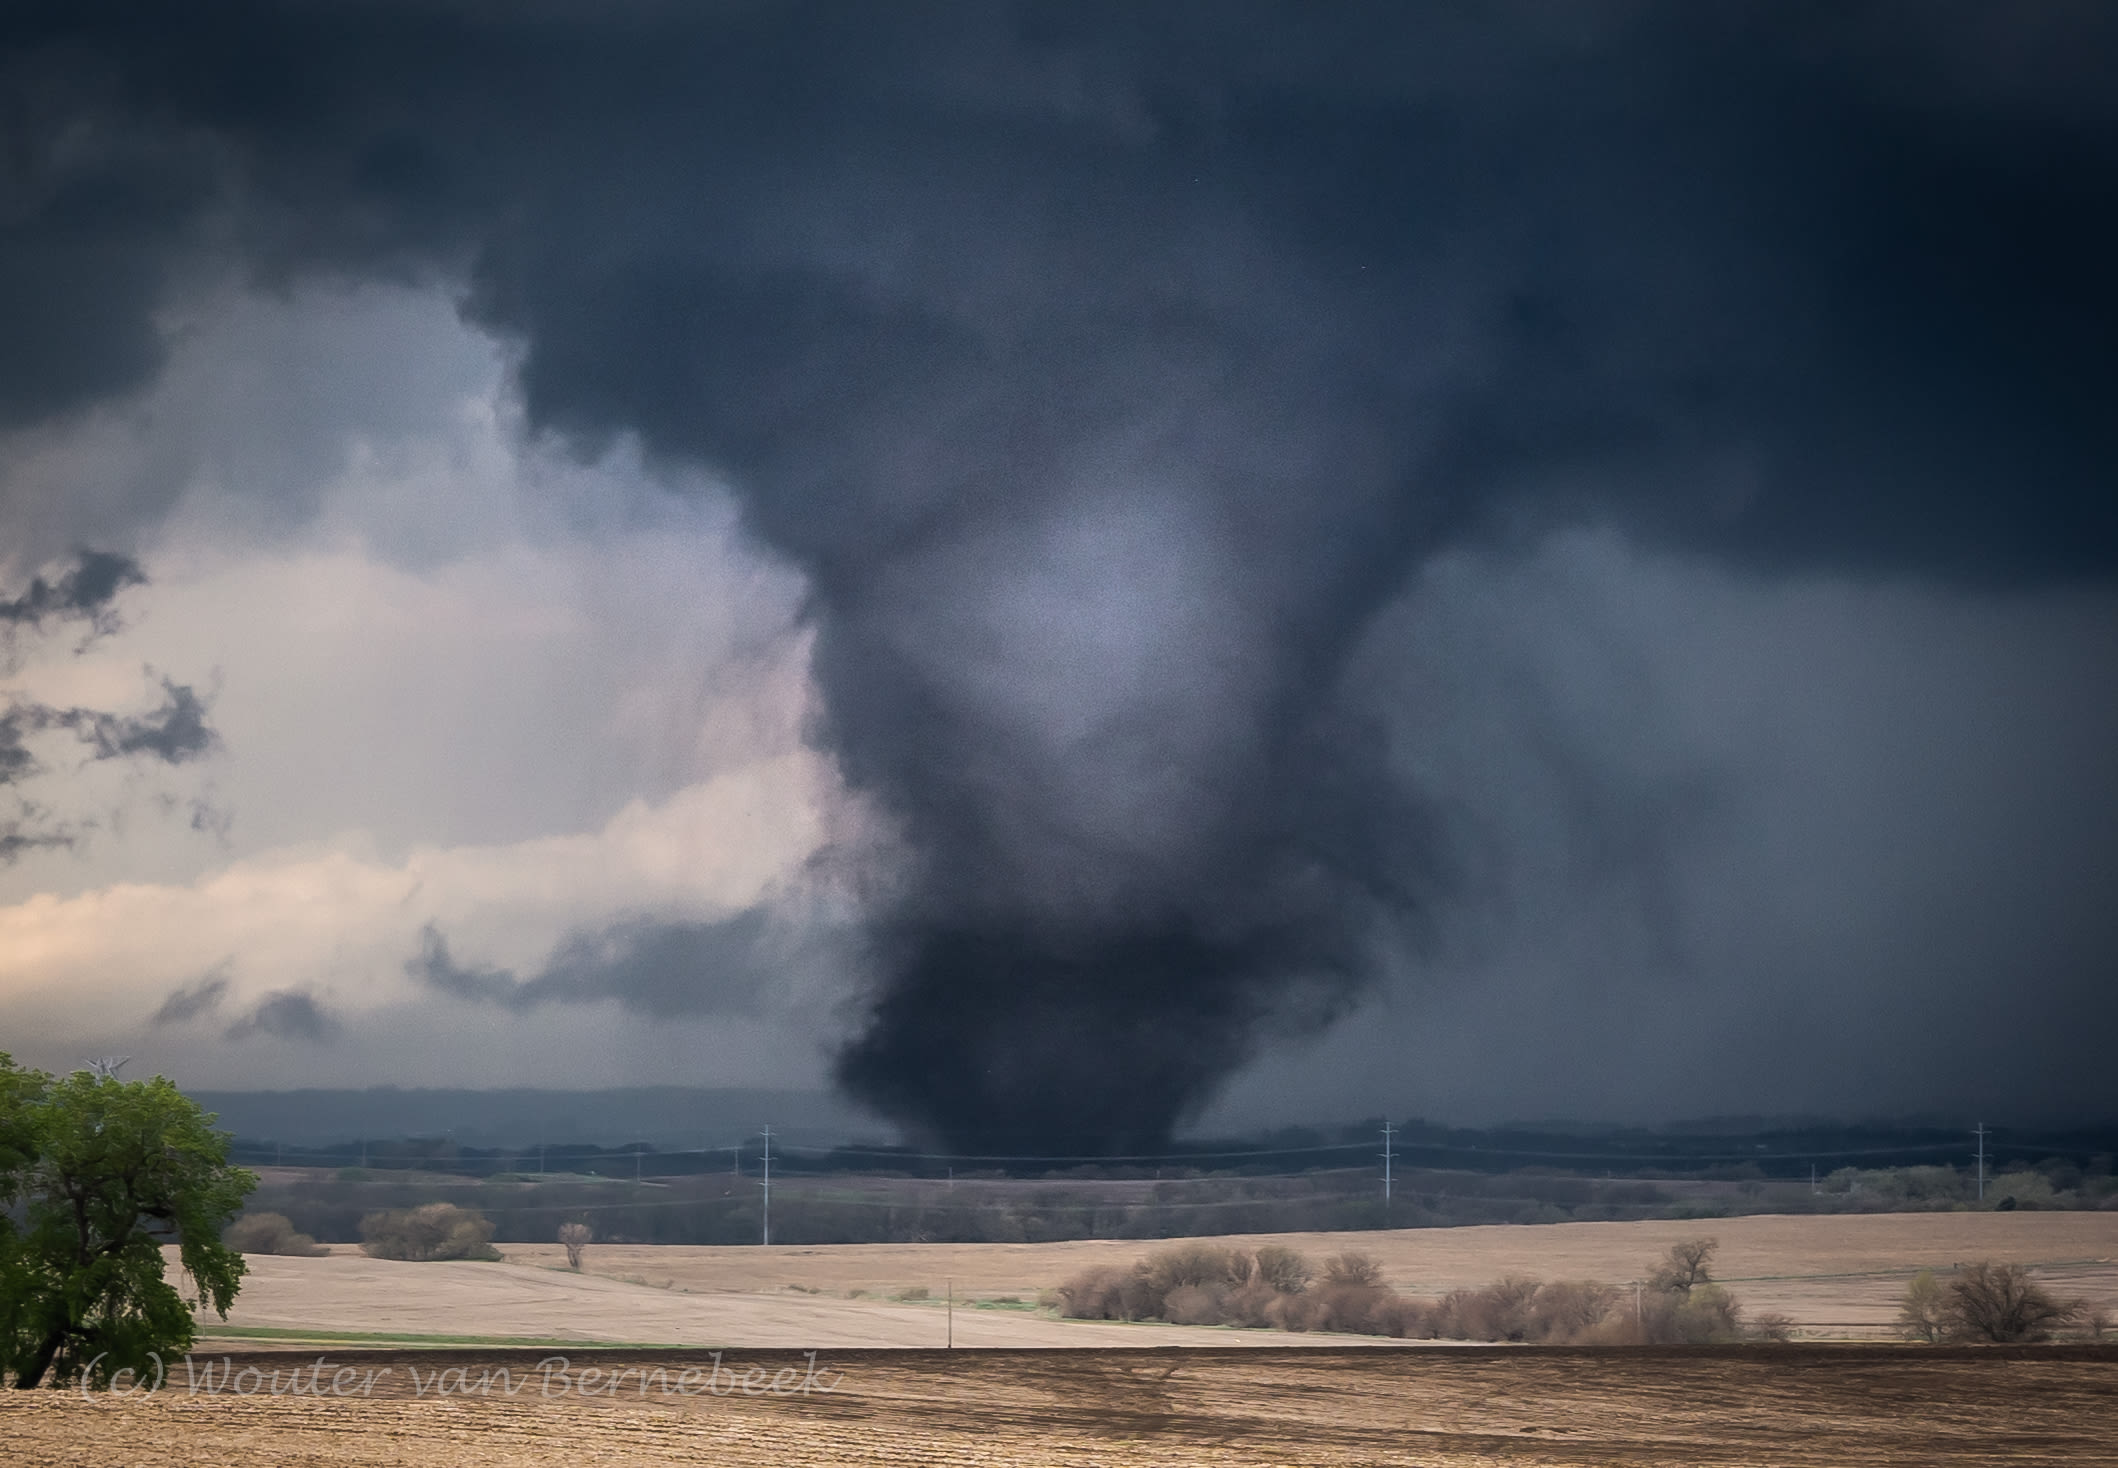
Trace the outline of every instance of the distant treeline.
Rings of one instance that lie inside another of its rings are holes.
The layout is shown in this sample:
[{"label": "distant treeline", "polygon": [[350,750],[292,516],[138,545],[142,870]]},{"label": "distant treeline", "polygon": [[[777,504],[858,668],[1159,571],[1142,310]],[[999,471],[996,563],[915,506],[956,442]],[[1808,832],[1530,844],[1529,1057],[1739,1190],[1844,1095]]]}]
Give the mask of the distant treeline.
[{"label": "distant treeline", "polygon": [[[1504,1175],[1545,1172],[1589,1178],[1722,1181],[1811,1180],[1852,1169],[1866,1172],[1913,1168],[1970,1169],[1972,1144],[1967,1132],[1937,1127],[1811,1126],[1763,1131],[1462,1129],[1412,1122],[1393,1129],[1391,1148],[1397,1171]],[[953,1156],[885,1145],[790,1146],[774,1137],[773,1168],[790,1178],[853,1174],[925,1179],[980,1177],[1138,1180],[1204,1176],[1275,1177],[1380,1165],[1381,1120],[1331,1128],[1291,1128],[1253,1137],[1180,1143],[1154,1157]],[[614,1178],[673,1179],[761,1171],[764,1143],[759,1135],[732,1137],[724,1145],[687,1148],[576,1143],[505,1147],[472,1146],[448,1137],[393,1137],[306,1146],[239,1132],[235,1153],[245,1165],[444,1171],[463,1176],[590,1174]],[[2061,1131],[1993,1130],[1986,1139],[1988,1175],[2069,1162],[2079,1173],[2110,1172],[2110,1157],[2118,1152],[2118,1126]]]},{"label": "distant treeline", "polygon": [[[1201,1235],[1658,1218],[1711,1218],[1753,1213],[2118,1207],[2118,1184],[2107,1156],[2081,1165],[2057,1157],[1990,1176],[1982,1201],[1970,1171],[1941,1167],[1838,1169],[1811,1182],[1746,1173],[1735,1177],[1605,1178],[1542,1168],[1493,1173],[1412,1168],[1397,1171],[1387,1204],[1372,1168],[1270,1175],[1166,1168],[1164,1177],[959,1175],[952,1180],[828,1170],[787,1171],[776,1158],[770,1207],[773,1240],[785,1244],[864,1242],[1040,1242],[1093,1238],[1152,1239]],[[269,1174],[250,1207],[285,1215],[295,1229],[332,1243],[356,1241],[365,1215],[447,1202],[484,1214],[500,1243],[550,1242],[565,1221],[588,1222],[604,1242],[743,1244],[760,1240],[765,1202],[758,1168],[658,1177],[647,1170],[634,1182],[627,1152],[603,1157],[619,1175],[499,1172],[478,1176],[450,1165],[290,1170]]]}]

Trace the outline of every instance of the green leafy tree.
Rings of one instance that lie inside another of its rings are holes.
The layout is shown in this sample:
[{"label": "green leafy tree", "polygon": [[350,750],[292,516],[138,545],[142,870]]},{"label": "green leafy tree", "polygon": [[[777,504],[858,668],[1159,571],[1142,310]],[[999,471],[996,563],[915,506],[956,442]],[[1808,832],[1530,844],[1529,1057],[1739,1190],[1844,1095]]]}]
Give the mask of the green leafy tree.
[{"label": "green leafy tree", "polygon": [[[59,1079],[19,1068],[0,1054],[0,1181],[10,1219],[0,1232],[0,1371],[21,1388],[86,1379],[101,1385],[121,1370],[152,1371],[154,1356],[186,1351],[194,1339],[193,1307],[211,1307],[225,1319],[245,1268],[240,1254],[223,1246],[219,1237],[258,1179],[228,1161],[228,1137],[166,1077],[130,1082],[82,1071]],[[189,1296],[165,1279],[164,1243],[176,1245]]]},{"label": "green leafy tree", "polygon": [[0,1053],[0,1381],[11,1369],[29,1297],[28,1278],[15,1215],[29,1167],[35,1156],[29,1109],[47,1078],[18,1068],[5,1053]]}]

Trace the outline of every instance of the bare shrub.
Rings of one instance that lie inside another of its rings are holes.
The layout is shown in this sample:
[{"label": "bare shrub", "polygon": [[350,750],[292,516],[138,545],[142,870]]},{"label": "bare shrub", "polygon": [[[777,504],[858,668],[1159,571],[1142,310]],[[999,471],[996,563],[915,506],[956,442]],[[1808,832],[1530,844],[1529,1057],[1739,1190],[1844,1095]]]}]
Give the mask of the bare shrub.
[{"label": "bare shrub", "polygon": [[1292,1332],[1305,1332],[1313,1328],[1312,1323],[1319,1313],[1320,1307],[1314,1295],[1308,1292],[1296,1294],[1277,1293],[1264,1305],[1265,1323],[1275,1328]]},{"label": "bare shrub", "polygon": [[1508,1277],[1480,1289],[1455,1289],[1423,1314],[1421,1334],[1456,1339],[1568,1344],[1589,1340],[1605,1323],[1619,1294],[1610,1286],[1594,1281],[1561,1281],[1546,1283],[1523,1277]]},{"label": "bare shrub", "polygon": [[1180,1325],[1216,1325],[1223,1322],[1224,1295],[1206,1286],[1187,1284],[1170,1289],[1165,1296],[1162,1318]]},{"label": "bare shrub", "polygon": [[1330,1281],[1324,1282],[1304,1294],[1310,1306],[1309,1329],[1360,1334],[1379,1334],[1379,1313],[1387,1301],[1394,1298],[1394,1294],[1381,1285]]},{"label": "bare shrub", "polygon": [[1437,1338],[1460,1339],[1472,1339],[1480,1317],[1476,1299],[1477,1291],[1466,1288],[1457,1288],[1447,1292],[1433,1308],[1429,1317]]},{"label": "bare shrub", "polygon": [[2063,1303],[2051,1296],[2022,1266],[1982,1262],[1959,1269],[1948,1283],[1946,1304],[1951,1337],[1994,1344],[2047,1340],[2055,1327],[2072,1321],[2080,1311],[2079,1303]]},{"label": "bare shrub", "polygon": [[1686,1296],[1697,1286],[1711,1282],[1710,1263],[1719,1246],[1716,1238],[1696,1238],[1678,1242],[1671,1247],[1663,1262],[1649,1279],[1649,1286],[1656,1290]]},{"label": "bare shrub", "polygon": [[313,1257],[326,1255],[331,1251],[309,1235],[296,1231],[288,1217],[276,1212],[247,1213],[233,1222],[223,1234],[224,1246],[244,1254]]},{"label": "bare shrub", "polygon": [[1952,1325],[1949,1304],[1943,1286],[1931,1270],[1922,1270],[1909,1282],[1901,1300],[1895,1328],[1900,1335],[1909,1340],[1933,1343],[1941,1341],[1951,1333]]},{"label": "bare shrub", "polygon": [[1295,1296],[1279,1296],[1277,1306],[1268,1307],[1268,1318],[1276,1315],[1283,1328],[1394,1337],[1425,1337],[1432,1334],[1426,1306],[1382,1285],[1334,1284],[1327,1283]]},{"label": "bare shrub", "polygon": [[1617,1297],[1616,1290],[1598,1281],[1555,1281],[1539,1287],[1530,1306],[1528,1339],[1555,1344],[1571,1344],[1579,1341],[1594,1331],[1610,1313]]},{"label": "bare shrub", "polygon": [[1156,1251],[1127,1271],[1103,1266],[1074,1275],[1054,1292],[1060,1312],[1069,1318],[1127,1320],[1163,1319],[1193,1325],[1225,1324],[1302,1330],[1327,1327],[1314,1323],[1330,1313],[1324,1306],[1300,1304],[1312,1267],[1295,1251],[1269,1245],[1254,1254],[1207,1244],[1184,1244]]},{"label": "bare shrub", "polygon": [[1566,1344],[1602,1346],[1634,1346],[1646,1343],[1644,1333],[1635,1320],[1629,1300],[1623,1308],[1614,1310],[1594,1326],[1579,1334]]},{"label": "bare shrub", "polygon": [[1377,1334],[1400,1338],[1427,1338],[1432,1336],[1428,1307],[1421,1301],[1399,1295],[1393,1292],[1386,1292],[1385,1298],[1376,1308],[1374,1319]]},{"label": "bare shrub", "polygon": [[478,1213],[447,1203],[433,1203],[406,1210],[386,1210],[368,1214],[361,1220],[362,1251],[374,1258],[425,1261],[474,1259],[497,1260],[500,1256],[490,1243],[494,1225]]},{"label": "bare shrub", "polygon": [[1750,1331],[1751,1336],[1760,1340],[1777,1343],[1792,1341],[1796,1324],[1790,1317],[1778,1312],[1762,1312],[1754,1318]]},{"label": "bare shrub", "polygon": [[1117,1314],[1113,1318],[1128,1320],[1160,1319],[1166,1302],[1167,1289],[1164,1282],[1153,1277],[1144,1270],[1137,1268],[1121,1276]]},{"label": "bare shrub", "polygon": [[1480,1294],[1488,1315],[1487,1324],[1491,1339],[1521,1341],[1533,1339],[1533,1321],[1535,1300],[1542,1287],[1536,1279],[1509,1275],[1491,1285]]},{"label": "bare shrub", "polygon": [[1124,1290],[1128,1272],[1107,1266],[1083,1271],[1060,1285],[1056,1292],[1060,1313],[1067,1318],[1103,1320],[1128,1318],[1122,1313]]},{"label": "bare shrub", "polygon": [[1380,1263],[1367,1254],[1355,1251],[1347,1251],[1332,1256],[1326,1261],[1324,1279],[1327,1285],[1362,1287],[1374,1287],[1382,1284],[1382,1271]]},{"label": "bare shrub", "polygon": [[1157,1251],[1142,1262],[1138,1269],[1152,1287],[1164,1293],[1181,1286],[1240,1285],[1248,1282],[1252,1266],[1250,1255],[1208,1244],[1184,1244]]},{"label": "bare shrub", "polygon": [[1741,1308],[1733,1296],[1719,1285],[1708,1282],[1695,1284],[1687,1291],[1652,1291],[1642,1312],[1641,1327],[1645,1344],[1698,1345],[1731,1342],[1742,1338]]},{"label": "bare shrub", "polygon": [[581,1269],[584,1250],[593,1238],[593,1230],[588,1224],[580,1222],[570,1222],[560,1225],[556,1238],[564,1247],[569,1268],[577,1272]]},{"label": "bare shrub", "polygon": [[1275,1292],[1289,1294],[1301,1293],[1315,1277],[1313,1267],[1307,1257],[1293,1249],[1277,1245],[1265,1245],[1256,1250],[1254,1256],[1254,1277]]},{"label": "bare shrub", "polygon": [[1711,1264],[1719,1242],[1712,1238],[1694,1238],[1673,1244],[1660,1265],[1651,1274],[1635,1320],[1635,1337],[1644,1344],[1705,1344],[1735,1341],[1744,1336],[1740,1305],[1730,1293],[1712,1281]]},{"label": "bare shrub", "polygon": [[1290,1298],[1289,1292],[1280,1291],[1255,1276],[1251,1282],[1224,1295],[1221,1302],[1221,1323],[1252,1328],[1272,1327],[1280,1324],[1273,1314],[1275,1303]]},{"label": "bare shrub", "polygon": [[1187,1323],[1217,1323],[1222,1302],[1232,1293],[1250,1284],[1254,1267],[1250,1254],[1217,1246],[1192,1243],[1159,1250],[1141,1262],[1121,1286],[1121,1307],[1124,1319],[1170,1319],[1167,1302],[1174,1291],[1186,1290],[1184,1310],[1194,1318]]}]

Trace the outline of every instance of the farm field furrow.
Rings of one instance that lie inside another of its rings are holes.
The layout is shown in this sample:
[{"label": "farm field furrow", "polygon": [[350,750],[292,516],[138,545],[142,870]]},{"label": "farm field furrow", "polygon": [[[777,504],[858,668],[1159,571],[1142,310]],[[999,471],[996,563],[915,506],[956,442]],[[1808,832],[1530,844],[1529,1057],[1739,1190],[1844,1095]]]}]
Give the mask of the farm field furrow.
[{"label": "farm field furrow", "polygon": [[[23,1468],[78,1464],[277,1465],[300,1468],[441,1464],[507,1468],[562,1459],[569,1464],[1020,1464],[1455,1465],[1475,1463],[1765,1465],[2118,1464],[2118,1347],[1996,1348],[1989,1350],[1787,1346],[1691,1350],[1377,1349],[821,1353],[816,1363],[792,1353],[570,1353],[555,1378],[549,1352],[332,1352],[327,1367],[381,1373],[372,1394],[352,1397],[186,1392],[180,1376],[158,1395],[87,1399],[72,1391],[10,1394],[0,1402],[0,1437]],[[285,1354],[226,1356],[234,1382],[246,1368],[294,1374]],[[779,1396],[728,1390],[740,1368],[748,1381],[809,1382],[814,1389]],[[667,1389],[685,1367],[710,1384],[685,1396]],[[574,1390],[589,1365],[617,1392]]]}]

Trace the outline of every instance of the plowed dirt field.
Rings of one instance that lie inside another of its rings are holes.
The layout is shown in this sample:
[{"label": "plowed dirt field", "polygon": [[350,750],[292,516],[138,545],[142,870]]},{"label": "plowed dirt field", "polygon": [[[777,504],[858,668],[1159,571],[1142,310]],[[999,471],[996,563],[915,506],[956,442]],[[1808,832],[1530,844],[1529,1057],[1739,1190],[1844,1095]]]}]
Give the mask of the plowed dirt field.
[{"label": "plowed dirt field", "polygon": [[772,1464],[1155,1465],[1555,1464],[1756,1465],[2118,1464],[2118,1347],[1967,1349],[1797,1345],[1690,1350],[1387,1349],[905,1352],[746,1353],[644,1352],[549,1352],[332,1352],[320,1368],[282,1352],[211,1358],[218,1388],[189,1391],[181,1366],[159,1393],[88,1400],[76,1392],[0,1393],[0,1447],[11,1465],[327,1468],[368,1465],[528,1468],[532,1465]]}]

